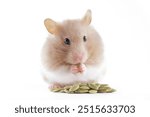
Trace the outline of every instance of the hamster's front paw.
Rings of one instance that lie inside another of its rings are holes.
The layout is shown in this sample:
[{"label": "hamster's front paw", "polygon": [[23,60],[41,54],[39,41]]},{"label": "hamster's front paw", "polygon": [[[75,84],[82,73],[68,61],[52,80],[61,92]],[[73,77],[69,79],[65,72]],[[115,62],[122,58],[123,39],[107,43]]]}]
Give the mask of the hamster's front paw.
[{"label": "hamster's front paw", "polygon": [[77,65],[71,65],[70,71],[72,71],[70,72],[74,74],[79,72]]},{"label": "hamster's front paw", "polygon": [[75,74],[78,73],[82,73],[86,70],[86,66],[83,64],[80,64],[76,65],[71,65],[71,69],[70,67],[71,73]]},{"label": "hamster's front paw", "polygon": [[85,64],[79,64],[78,69],[80,70],[78,71],[82,73],[85,72],[86,68]]}]

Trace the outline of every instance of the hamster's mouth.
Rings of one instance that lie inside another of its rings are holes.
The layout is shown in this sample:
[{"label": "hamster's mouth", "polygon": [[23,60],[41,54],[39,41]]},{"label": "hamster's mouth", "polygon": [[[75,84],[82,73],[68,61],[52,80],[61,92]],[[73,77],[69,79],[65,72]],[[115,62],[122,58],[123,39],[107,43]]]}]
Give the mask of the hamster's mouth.
[{"label": "hamster's mouth", "polygon": [[67,63],[65,64],[72,65],[76,65],[85,64],[81,62],[79,63]]},{"label": "hamster's mouth", "polygon": [[85,64],[87,62],[65,62],[66,65],[76,65]]}]

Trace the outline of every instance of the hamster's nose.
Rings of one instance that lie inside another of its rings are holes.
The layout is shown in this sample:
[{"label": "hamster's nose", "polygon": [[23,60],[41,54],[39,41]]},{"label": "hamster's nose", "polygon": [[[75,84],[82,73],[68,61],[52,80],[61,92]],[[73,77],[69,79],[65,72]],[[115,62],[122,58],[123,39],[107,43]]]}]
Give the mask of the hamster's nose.
[{"label": "hamster's nose", "polygon": [[84,56],[84,53],[74,53],[73,56],[73,58],[76,63],[80,63],[82,60]]}]

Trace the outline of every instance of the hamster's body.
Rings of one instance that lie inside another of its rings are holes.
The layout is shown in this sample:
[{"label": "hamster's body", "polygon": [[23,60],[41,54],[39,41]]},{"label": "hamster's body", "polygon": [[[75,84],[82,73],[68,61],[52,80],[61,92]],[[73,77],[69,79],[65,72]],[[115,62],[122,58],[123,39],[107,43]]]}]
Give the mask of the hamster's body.
[{"label": "hamster's body", "polygon": [[74,20],[67,20],[61,23],[57,23],[50,19],[46,19],[44,23],[48,31],[48,32],[52,34],[47,39],[43,47],[42,52],[42,56],[43,74],[45,78],[49,83],[53,85],[58,84],[63,85],[72,84],[78,82],[90,82],[97,81],[102,78],[104,71],[104,63],[103,48],[103,44],[101,38],[94,28],[89,25],[91,21],[91,12],[89,9],[86,14],[83,18],[84,19]]},{"label": "hamster's body", "polygon": [[82,82],[98,82],[102,77],[103,79],[104,71],[105,73],[104,69],[104,65],[103,67],[104,63],[102,66],[88,67],[87,66],[87,71],[84,72],[86,73],[80,74],[80,73],[75,75],[67,71],[69,70],[66,68],[62,67],[58,70],[54,71],[46,70],[48,69],[43,69],[43,72],[45,76],[45,80],[49,83],[53,83],[60,84],[64,85],[77,83]]}]

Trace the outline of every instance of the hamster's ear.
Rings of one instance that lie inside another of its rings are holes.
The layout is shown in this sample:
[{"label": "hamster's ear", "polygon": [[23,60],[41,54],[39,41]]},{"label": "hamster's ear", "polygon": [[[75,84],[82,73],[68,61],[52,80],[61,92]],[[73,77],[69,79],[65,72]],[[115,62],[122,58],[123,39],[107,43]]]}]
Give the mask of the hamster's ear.
[{"label": "hamster's ear", "polygon": [[82,19],[82,21],[85,25],[89,25],[91,22],[92,18],[92,14],[91,10],[87,10],[87,11]]},{"label": "hamster's ear", "polygon": [[48,32],[52,34],[56,34],[57,30],[57,23],[51,19],[48,18],[44,20],[44,24]]}]

